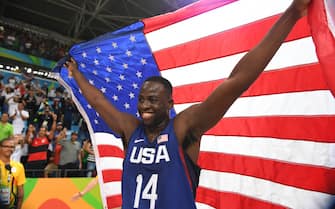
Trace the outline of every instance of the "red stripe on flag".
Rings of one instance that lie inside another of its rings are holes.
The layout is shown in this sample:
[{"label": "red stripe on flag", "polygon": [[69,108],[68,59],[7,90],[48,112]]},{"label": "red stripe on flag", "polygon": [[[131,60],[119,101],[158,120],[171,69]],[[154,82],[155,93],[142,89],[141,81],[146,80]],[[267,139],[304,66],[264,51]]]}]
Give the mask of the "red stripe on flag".
[{"label": "red stripe on flag", "polygon": [[335,39],[329,28],[324,2],[323,0],[318,1],[313,1],[310,7],[308,12],[309,16],[309,23],[311,24],[312,36],[315,43],[316,47],[317,54],[320,62],[323,67],[325,76],[329,85],[333,95],[335,96],[335,72],[334,68],[335,58]]},{"label": "red stripe on flag", "polygon": [[335,176],[335,169],[320,167],[309,165],[296,164],[267,159],[256,157],[219,153],[201,152],[199,158],[200,166],[202,169],[213,170],[223,172],[229,172],[268,180],[286,185],[309,190],[322,192],[330,194],[335,194]]},{"label": "red stripe on flag", "polygon": [[180,9],[172,13],[168,13],[163,15],[152,17],[145,19],[141,20],[143,21],[145,25],[144,29],[144,33],[148,33],[170,25],[181,21],[198,15],[214,9],[217,8],[221,7],[232,2],[237,1],[235,0],[201,0],[197,2]]},{"label": "red stripe on flag", "polygon": [[123,150],[122,150],[118,147],[112,145],[108,145],[104,144],[103,145],[99,145],[97,146],[98,148],[99,156],[102,157],[118,157],[122,158],[124,157],[124,153]]},{"label": "red stripe on flag", "polygon": [[208,135],[220,135],[239,136],[262,137],[270,137],[284,139],[291,139],[320,142],[334,142],[335,136],[335,131],[329,131],[334,130],[335,124],[335,116],[268,116],[266,117],[225,118],[220,121],[217,125],[206,133]]},{"label": "red stripe on flag", "polygon": [[[262,74],[257,80],[242,96],[243,97],[265,95],[281,93],[293,92],[297,92],[317,90],[327,90],[328,87],[323,77],[322,70],[320,64],[309,64],[302,66],[296,66],[284,69],[273,71],[269,71]],[[223,79],[219,80],[174,87],[173,92],[174,90],[173,96],[175,104],[179,104],[197,102],[203,101],[217,86],[223,82]],[[282,83],[285,81],[285,84]]]},{"label": "red stripe on flag", "polygon": [[102,170],[103,181],[106,183],[109,182],[117,181],[121,181],[122,179],[122,170],[111,169],[109,170]]},{"label": "red stripe on flag", "polygon": [[227,192],[211,190],[212,189],[202,187],[198,187],[196,196],[197,202],[200,202],[209,205],[214,208],[220,208],[225,209],[223,208],[235,209],[248,208],[271,209],[287,209],[287,207],[285,207],[275,204],[263,201],[235,193],[231,193]]},{"label": "red stripe on flag", "polygon": [[110,196],[109,196],[106,198],[108,209],[117,208],[119,208],[122,204],[122,198],[121,193],[120,195]]},{"label": "red stripe on flag", "polygon": [[[222,57],[247,51],[256,45],[264,36],[274,23],[279,17],[279,15],[271,17],[236,28],[193,41],[173,47],[154,52],[154,56],[160,69],[163,70],[178,67]],[[310,36],[310,31],[307,22],[307,18],[302,18],[297,24],[285,41],[289,41]]]}]

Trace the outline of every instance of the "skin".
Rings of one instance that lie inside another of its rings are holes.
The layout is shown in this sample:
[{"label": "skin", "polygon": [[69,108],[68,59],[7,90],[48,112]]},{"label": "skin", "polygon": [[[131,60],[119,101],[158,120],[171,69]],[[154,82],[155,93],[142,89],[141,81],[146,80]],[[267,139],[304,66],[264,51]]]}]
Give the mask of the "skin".
[{"label": "skin", "polygon": [[[81,192],[78,192],[74,194],[73,195],[71,198],[72,201],[76,201],[83,196],[93,189],[98,183],[98,178],[93,178],[86,186]],[[121,207],[116,207],[118,208],[111,208],[114,209],[121,209]]]},{"label": "skin", "polygon": [[[194,105],[181,112],[175,117],[174,126],[177,138],[180,145],[182,145],[186,136],[192,134],[196,139],[200,139],[203,134],[211,128],[221,119],[232,104],[258,77],[272,58],[297,21],[307,13],[307,7],[311,0],[294,0],[293,2],[260,43],[247,53],[237,64],[228,78],[222,83],[202,103]],[[71,58],[65,65],[78,84],[80,89],[84,89],[83,94],[87,100],[102,117],[111,128],[122,137],[123,141],[127,145],[132,134],[141,121],[129,114],[118,111],[104,96],[101,92],[87,82],[87,81],[78,69],[75,60]],[[162,84],[156,82],[148,81],[143,84],[139,96],[138,110],[145,126],[145,132],[149,140],[152,142],[167,125],[169,121],[169,111],[173,106],[173,100]],[[188,154],[196,162],[197,156],[199,152],[199,146],[195,146]]]},{"label": "skin", "polygon": [[[0,160],[5,164],[9,164],[10,162],[10,157],[14,151],[15,147],[15,143],[14,140],[10,139],[6,139],[1,143],[0,150]],[[23,199],[24,195],[24,185],[19,185],[21,186],[17,186],[17,208],[20,209],[22,208]]]},{"label": "skin", "polygon": [[11,116],[10,115],[11,119],[15,119],[18,114],[20,114],[20,115],[22,119],[23,120],[27,120],[28,118],[29,117],[25,117],[24,114],[23,116],[21,111],[25,110],[24,109],[24,105],[22,102],[18,103],[18,109],[17,107],[18,111],[14,111],[16,112]]},{"label": "skin", "polygon": [[[46,127],[41,127],[38,132],[38,136],[39,138],[46,137],[50,140],[52,140],[54,136],[54,133],[56,129],[57,115],[51,112],[50,113],[53,118],[53,123],[50,130],[48,136],[47,133],[48,131]],[[26,139],[28,144],[31,144],[33,139],[32,137],[35,131],[35,127],[29,125],[28,130],[28,132],[26,134]]]},{"label": "skin", "polygon": [[1,116],[1,121],[0,122],[4,124],[6,124],[8,122],[9,118],[9,117],[8,113],[3,113]]}]

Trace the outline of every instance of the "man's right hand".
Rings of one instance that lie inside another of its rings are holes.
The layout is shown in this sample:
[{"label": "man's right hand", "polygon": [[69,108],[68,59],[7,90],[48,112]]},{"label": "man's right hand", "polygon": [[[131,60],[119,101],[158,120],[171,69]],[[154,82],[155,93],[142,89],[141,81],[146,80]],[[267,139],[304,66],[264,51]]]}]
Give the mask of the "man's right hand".
[{"label": "man's right hand", "polygon": [[78,66],[75,60],[71,57],[70,60],[66,61],[64,65],[64,67],[65,67],[67,68],[69,72],[69,75],[71,78],[74,70],[78,70]]}]

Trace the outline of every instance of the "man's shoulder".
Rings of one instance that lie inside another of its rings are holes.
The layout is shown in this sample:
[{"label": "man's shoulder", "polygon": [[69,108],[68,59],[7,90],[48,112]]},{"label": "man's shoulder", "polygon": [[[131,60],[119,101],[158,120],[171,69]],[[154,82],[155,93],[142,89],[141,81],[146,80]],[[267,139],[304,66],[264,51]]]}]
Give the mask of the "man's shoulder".
[{"label": "man's shoulder", "polygon": [[10,165],[13,167],[23,169],[24,167],[22,163],[17,161],[10,161]]}]

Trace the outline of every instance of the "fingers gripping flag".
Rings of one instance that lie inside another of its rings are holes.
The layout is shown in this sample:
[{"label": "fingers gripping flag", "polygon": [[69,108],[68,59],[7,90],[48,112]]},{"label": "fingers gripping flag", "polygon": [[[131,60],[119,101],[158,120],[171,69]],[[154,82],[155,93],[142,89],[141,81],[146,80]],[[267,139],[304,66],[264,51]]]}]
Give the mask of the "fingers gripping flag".
[{"label": "fingers gripping flag", "polygon": [[[198,208],[222,208],[239,209],[265,208],[277,209],[290,208],[318,209],[329,208],[335,193],[335,100],[332,94],[332,83],[335,78],[321,61],[322,46],[316,52],[313,40],[323,32],[312,30],[314,39],[306,17],[299,21],[258,80],[236,101],[219,123],[202,137],[200,154],[198,163],[202,168],[196,201]],[[249,50],[257,44],[291,2],[290,0],[245,0],[235,1],[213,0],[202,0],[174,12],[146,19],[115,32],[107,34],[85,43],[78,44],[71,48],[70,53],[79,63],[79,68],[90,82],[104,93],[109,100],[121,110],[137,115],[136,105],[138,90],[146,77],[159,74],[171,81],[174,87],[175,112],[179,112],[193,104],[203,101],[218,84],[224,81],[240,58]],[[96,153],[97,163],[103,202],[106,208],[113,208],[121,205],[121,179],[123,152],[122,143],[105,124],[82,96],[74,80],[68,76],[66,69],[61,69],[59,81],[72,90],[77,105],[88,124]],[[327,58],[334,59],[334,55],[327,54]],[[315,10],[316,14],[324,10]]]}]

